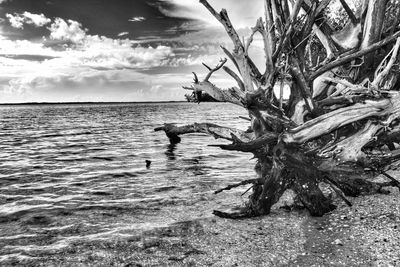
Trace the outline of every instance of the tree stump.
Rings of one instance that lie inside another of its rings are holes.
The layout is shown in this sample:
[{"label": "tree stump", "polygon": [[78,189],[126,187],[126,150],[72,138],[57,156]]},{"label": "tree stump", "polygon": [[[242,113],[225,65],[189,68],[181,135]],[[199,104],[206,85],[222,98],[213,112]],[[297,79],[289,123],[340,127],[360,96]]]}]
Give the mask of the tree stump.
[{"label": "tree stump", "polygon": [[[332,27],[327,10],[330,1],[315,1],[307,0],[287,1],[265,0],[265,17],[258,19],[249,37],[245,40],[238,35],[225,9],[218,12],[205,0],[199,0],[222,25],[233,43],[233,51],[221,48],[237,69],[237,72],[225,66],[227,59],[223,59],[213,68],[203,64],[210,71],[202,81],[194,72],[194,83],[188,88],[194,95],[204,92],[219,101],[238,105],[247,110],[250,118],[249,131],[242,131],[213,124],[199,123],[183,126],[167,124],[155,130],[164,130],[172,145],[181,142],[180,135],[195,132],[207,134],[232,141],[230,145],[219,145],[220,149],[253,153],[257,159],[256,170],[259,178],[244,182],[254,184],[247,206],[233,213],[214,211],[217,216],[236,218],[268,214],[273,206],[287,189],[293,190],[303,205],[315,216],[321,216],[335,208],[331,200],[325,196],[319,187],[320,183],[327,183],[349,205],[352,205],[345,197],[384,192],[383,186],[400,186],[398,181],[386,173],[392,164],[400,158],[400,119],[399,57],[400,38],[399,15],[400,7],[398,1],[376,1],[364,0],[357,10],[352,10],[345,1],[340,1],[348,18],[342,21],[342,27],[337,30]],[[263,36],[266,70],[262,73],[253,62],[248,53],[256,32]],[[212,75],[222,68],[236,81],[237,87],[223,89],[210,82]],[[287,83],[290,88],[290,97],[286,102],[281,95],[274,94],[274,87]],[[383,174],[390,180],[381,184],[374,183],[365,178]]]}]

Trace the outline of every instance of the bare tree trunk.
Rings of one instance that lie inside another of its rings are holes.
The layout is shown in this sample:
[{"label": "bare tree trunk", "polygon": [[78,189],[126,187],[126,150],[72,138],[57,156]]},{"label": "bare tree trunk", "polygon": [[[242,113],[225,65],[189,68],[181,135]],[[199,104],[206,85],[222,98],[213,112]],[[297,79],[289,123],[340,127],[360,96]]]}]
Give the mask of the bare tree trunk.
[{"label": "bare tree trunk", "polygon": [[[165,125],[155,130],[164,130],[172,143],[179,143],[181,134],[199,132],[232,141],[231,145],[218,145],[221,149],[253,153],[258,160],[255,168],[258,178],[240,184],[253,183],[253,192],[247,205],[240,212],[230,213],[215,211],[218,216],[234,218],[267,214],[287,189],[294,191],[299,201],[309,210],[311,215],[320,216],[335,208],[330,198],[323,194],[319,185],[323,183],[330,185],[347,204],[352,205],[345,197],[382,192],[384,186],[399,186],[399,182],[385,172],[400,156],[400,149],[397,145],[400,140],[400,89],[396,84],[399,73],[395,67],[399,63],[400,33],[397,17],[386,13],[395,11],[399,15],[399,3],[385,0],[365,0],[361,10],[353,14],[346,1],[341,0],[344,9],[350,17],[345,28],[335,33],[323,13],[330,1],[315,1],[305,0],[289,1],[265,0],[265,19],[259,18],[248,39],[242,41],[232,24],[226,11],[217,12],[206,0],[199,0],[223,26],[233,43],[233,51],[223,50],[236,67],[238,73],[224,66],[227,60],[222,60],[213,68],[206,66],[209,72],[201,82],[196,74],[192,87],[184,87],[195,92],[206,92],[217,100],[241,106],[249,112],[251,122],[249,130],[245,132],[210,124],[196,124],[185,126]],[[261,73],[247,54],[255,33],[260,33],[264,41],[266,63],[266,71]],[[225,70],[237,83],[237,87],[222,89],[209,81],[213,73],[221,69]],[[274,86],[285,82],[291,85],[290,99],[287,103],[273,94]],[[370,182],[366,177],[383,174],[391,181],[381,184]],[[318,51],[322,46],[325,52],[311,53],[306,58],[305,51]],[[307,40],[317,35],[317,41]],[[325,60],[317,59],[325,54]],[[387,20],[395,18],[393,22]]]}]

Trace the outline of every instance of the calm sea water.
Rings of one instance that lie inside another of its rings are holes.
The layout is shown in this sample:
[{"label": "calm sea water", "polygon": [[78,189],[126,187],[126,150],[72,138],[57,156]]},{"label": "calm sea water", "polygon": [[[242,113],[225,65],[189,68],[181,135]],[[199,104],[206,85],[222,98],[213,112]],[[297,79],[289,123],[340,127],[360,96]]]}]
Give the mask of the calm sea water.
[{"label": "calm sea water", "polygon": [[[207,144],[227,143],[201,134],[184,135],[180,144],[172,147],[163,132],[153,132],[154,128],[166,122],[182,124],[197,122],[210,122],[245,129],[248,123],[238,117],[247,114],[238,107],[220,103],[153,103],[149,104],[96,104],[0,106],[0,263],[12,257],[23,258],[37,257],[70,249],[74,243],[106,239],[123,238],[146,229],[197,218],[212,216],[212,209],[228,207],[244,200],[240,196],[246,187],[214,196],[213,191],[230,183],[254,177],[253,163],[249,164],[250,154],[239,154],[223,151]],[[152,160],[151,168],[147,169],[144,160]]]}]

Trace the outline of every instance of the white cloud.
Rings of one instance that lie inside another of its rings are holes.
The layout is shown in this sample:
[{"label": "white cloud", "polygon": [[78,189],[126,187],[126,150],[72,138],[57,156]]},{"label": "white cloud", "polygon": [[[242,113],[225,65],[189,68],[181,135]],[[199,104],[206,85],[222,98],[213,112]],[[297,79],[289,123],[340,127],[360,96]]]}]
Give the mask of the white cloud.
[{"label": "white cloud", "polygon": [[[194,41],[192,47],[175,47],[172,43],[168,45],[148,46],[141,46],[135,41],[127,39],[114,39],[102,36],[88,34],[88,30],[84,28],[82,24],[76,21],[57,18],[48,28],[50,32],[48,39],[41,40],[36,42],[25,40],[14,41],[0,38],[0,66],[2,73],[0,80],[0,102],[44,101],[134,101],[157,100],[183,100],[184,91],[180,90],[180,85],[188,84],[192,79],[190,72],[194,70],[202,77],[206,71],[201,65],[202,61],[213,66],[223,54],[213,42],[208,45],[203,45],[207,35],[199,35],[197,39],[204,39],[197,47],[192,34],[187,36],[183,39]],[[212,80],[222,86],[231,78],[223,77],[222,73],[216,73]],[[125,36],[128,32],[122,32],[119,36]],[[152,70],[155,66],[157,70],[157,74]],[[215,31],[216,36],[221,32]],[[13,55],[6,57],[1,55]]]},{"label": "white cloud", "polygon": [[68,47],[64,50],[57,51],[40,43],[36,43],[25,40],[22,41],[0,40],[0,54],[17,56],[20,55],[31,55],[47,57],[43,62],[33,61],[0,57],[0,66],[2,69],[2,74],[18,75],[20,72],[22,76],[24,71],[37,75],[51,73],[56,73],[60,69],[62,73],[75,72],[76,67],[81,67],[99,70],[128,69],[145,69],[157,66],[164,66],[170,64],[170,58],[174,55],[172,49],[166,46],[150,47],[132,47],[130,40],[116,40],[104,37],[94,36],[89,35],[79,44],[74,44]]},{"label": "white cloud", "polygon": [[125,36],[129,34],[129,32],[122,32],[118,34],[118,38],[119,37]]},{"label": "white cloud", "polygon": [[82,41],[83,41],[86,36],[86,33],[87,29],[83,29],[81,28],[82,26],[79,22],[71,20],[66,21],[60,18],[56,18],[54,22],[50,25],[49,29],[51,33],[50,34],[50,38],[54,39],[55,40],[70,41],[74,43],[78,43]]},{"label": "white cloud", "polygon": [[43,14],[34,14],[26,11],[22,14],[14,13],[14,15],[10,14],[5,14],[8,19],[12,27],[22,29],[24,24],[28,24],[33,25],[37,27],[41,27],[51,22],[52,21]]},{"label": "white cloud", "polygon": [[46,47],[41,43],[33,42],[26,40],[16,40],[14,41],[6,39],[0,39],[0,54],[13,55],[35,55],[42,56],[55,57],[59,56],[59,52],[53,50],[53,49]]},{"label": "white cloud", "polygon": [[[245,27],[252,27],[255,25],[257,18],[262,17],[264,12],[263,1],[261,0],[235,1],[237,0],[213,0],[209,3],[219,12],[222,8],[226,8],[233,24],[237,29]],[[159,5],[160,11],[166,15],[172,17],[195,19],[214,26],[220,25],[219,23],[202,4],[200,4],[198,0],[161,0],[169,5]],[[174,8],[166,8],[171,6]]]},{"label": "white cloud", "polygon": [[[139,70],[146,70],[153,67],[166,66],[172,64],[171,60],[174,56],[173,49],[167,46],[148,47],[140,46],[135,42],[128,39],[114,39],[96,35],[89,35],[79,22],[57,18],[53,24],[49,27],[51,40],[45,40],[35,42],[26,40],[11,40],[0,38],[0,67],[2,74],[0,81],[0,96],[1,102],[45,101],[75,101],[79,100],[94,101],[116,101],[120,100],[133,101],[140,101],[153,98],[161,99],[168,94],[152,96],[146,91],[153,86],[148,84],[150,80],[155,81],[159,78],[146,74],[140,74]],[[100,92],[93,92],[94,88],[99,88]],[[166,97],[170,100],[178,94]],[[165,79],[158,82],[166,85]],[[73,98],[79,94],[81,98],[77,99]],[[177,87],[171,84],[170,89]],[[139,85],[142,91],[137,91]],[[41,59],[33,60],[39,56]]]},{"label": "white cloud", "polygon": [[67,22],[58,17],[50,27],[50,38],[57,41],[68,41],[69,43],[55,49],[50,46],[40,42],[34,42],[26,40],[14,40],[0,39],[0,54],[11,55],[34,55],[54,58],[45,61],[47,65],[51,63],[58,64],[62,66],[84,66],[99,69],[148,68],[156,66],[167,65],[170,59],[174,54],[171,47],[160,45],[156,47],[148,47],[140,46],[128,39],[114,39],[102,36],[94,35],[88,35],[80,23],[70,20]]},{"label": "white cloud", "polygon": [[59,73],[59,75],[45,75],[41,76],[27,75],[18,79],[13,79],[2,88],[0,86],[0,96],[1,102],[38,102],[42,101],[47,102],[74,101],[149,101],[172,100],[184,100],[184,91],[177,85],[177,81],[182,84],[186,79],[190,81],[191,77],[186,77],[180,73],[176,74],[152,75],[129,70],[119,70],[99,71],[82,68],[77,68],[75,72],[67,73]]},{"label": "white cloud", "polygon": [[20,15],[16,14],[14,15],[10,14],[6,14],[6,16],[8,19],[12,27],[22,29],[23,27],[24,22],[24,18]]},{"label": "white cloud", "polygon": [[[212,43],[221,45],[230,49],[232,45],[232,42],[222,26],[198,0],[160,0],[162,4],[158,4],[159,10],[166,16],[190,19],[195,19],[197,22],[184,23],[178,27],[180,31],[186,31],[186,33],[178,37],[172,39],[189,44],[195,44],[204,45]],[[251,29],[255,24],[258,18],[264,16],[264,4],[262,0],[237,1],[233,0],[208,0],[217,12],[224,8],[226,9],[231,19],[233,25],[241,38],[247,39],[251,33]],[[259,41],[258,35],[256,35],[252,47],[256,46]]]},{"label": "white cloud", "polygon": [[71,20],[67,22],[60,18],[56,18],[55,22],[50,27],[50,36],[53,40],[68,41],[72,43],[67,50],[60,53],[60,57],[74,59],[80,64],[94,68],[103,69],[141,68],[146,68],[166,64],[167,58],[173,56],[172,48],[165,46],[159,46],[155,48],[151,47],[133,47],[133,42],[128,39],[113,39],[102,36],[94,35],[88,35],[86,29],[82,29],[82,25],[78,22]]},{"label": "white cloud", "polygon": [[140,16],[138,17],[133,17],[130,19],[128,20],[131,22],[141,22],[145,20],[147,18]]},{"label": "white cloud", "polygon": [[168,64],[168,58],[173,56],[173,52],[171,48],[166,46],[159,46],[155,48],[151,47],[138,47],[132,48],[132,43],[128,40],[115,40],[103,37],[93,36],[87,36],[83,45],[78,48],[82,51],[75,51],[76,56],[81,59],[82,63],[93,68],[106,69],[137,68],[149,68]]},{"label": "white cloud", "polygon": [[22,15],[25,17],[25,23],[30,24],[32,24],[38,27],[41,27],[51,22],[52,21],[43,14],[35,14],[28,12],[25,11]]}]

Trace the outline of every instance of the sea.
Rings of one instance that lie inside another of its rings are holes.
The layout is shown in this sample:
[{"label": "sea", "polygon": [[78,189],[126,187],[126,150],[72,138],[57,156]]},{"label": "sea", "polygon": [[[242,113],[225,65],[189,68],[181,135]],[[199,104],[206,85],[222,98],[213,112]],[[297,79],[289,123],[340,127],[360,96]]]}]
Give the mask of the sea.
[{"label": "sea", "polygon": [[[247,115],[243,108],[224,103],[200,103],[173,102],[175,103],[59,104],[12,105],[0,105],[0,263],[7,262],[12,258],[19,259],[42,257],[68,251],[77,243],[115,239],[123,239],[146,230],[185,221],[211,217],[213,209],[222,209],[244,203],[248,197],[245,186],[215,195],[214,191],[230,184],[255,177],[254,168],[255,162],[250,154],[225,151],[211,145],[228,143],[203,134],[189,134],[182,136],[182,143],[171,145],[164,132],[155,132],[154,128],[170,123],[181,125],[197,122],[215,123],[245,130],[249,122],[238,117]],[[146,167],[146,160],[151,161],[151,165]]]}]

